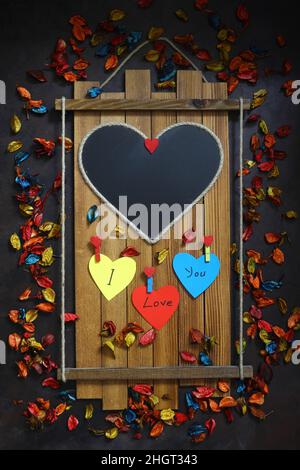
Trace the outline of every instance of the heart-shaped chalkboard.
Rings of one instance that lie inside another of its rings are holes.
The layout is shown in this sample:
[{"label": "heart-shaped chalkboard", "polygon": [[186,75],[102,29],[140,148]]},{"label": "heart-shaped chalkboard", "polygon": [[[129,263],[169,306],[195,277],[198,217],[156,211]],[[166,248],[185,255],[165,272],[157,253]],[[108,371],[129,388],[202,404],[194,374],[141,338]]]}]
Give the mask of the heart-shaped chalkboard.
[{"label": "heart-shaped chalkboard", "polygon": [[[144,239],[151,243],[157,242],[168,229],[187,212],[207,192],[217,179],[223,165],[223,151],[219,139],[211,130],[200,124],[186,122],[171,126],[163,131],[152,141],[137,129],[126,124],[109,123],[99,126],[90,132],[82,141],[79,152],[79,165],[84,178],[95,193],[105,202]],[[162,203],[166,207],[174,207],[167,217],[159,215]],[[143,213],[140,215],[140,207],[135,204],[143,204]],[[121,206],[119,196],[126,196],[126,202],[123,197]]]}]

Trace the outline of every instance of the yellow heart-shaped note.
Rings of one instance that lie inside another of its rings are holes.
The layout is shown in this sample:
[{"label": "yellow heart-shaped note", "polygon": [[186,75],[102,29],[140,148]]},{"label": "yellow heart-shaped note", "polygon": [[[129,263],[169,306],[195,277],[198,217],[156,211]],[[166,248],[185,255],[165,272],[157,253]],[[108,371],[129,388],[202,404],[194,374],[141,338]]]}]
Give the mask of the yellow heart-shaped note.
[{"label": "yellow heart-shaped note", "polygon": [[94,281],[99,289],[108,301],[112,299],[126,288],[134,278],[136,271],[136,263],[134,259],[130,257],[123,257],[119,258],[114,261],[107,256],[101,253],[101,258],[99,262],[96,263],[95,256],[92,256],[89,262],[89,271]]}]

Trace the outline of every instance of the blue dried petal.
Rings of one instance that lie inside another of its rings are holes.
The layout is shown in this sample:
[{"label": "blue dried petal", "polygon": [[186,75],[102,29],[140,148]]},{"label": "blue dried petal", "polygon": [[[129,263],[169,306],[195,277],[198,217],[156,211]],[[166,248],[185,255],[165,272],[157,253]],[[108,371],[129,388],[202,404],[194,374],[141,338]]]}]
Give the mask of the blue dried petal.
[{"label": "blue dried petal", "polygon": [[75,403],[76,399],[71,393],[73,393],[73,390],[61,390],[63,391],[59,392],[59,397],[63,397],[64,398],[68,401],[74,401]]},{"label": "blue dried petal", "polygon": [[129,424],[133,422],[137,417],[136,413],[132,410],[130,409],[126,409],[123,414],[124,416],[125,421]]},{"label": "blue dried petal", "polygon": [[22,175],[18,176],[15,179],[16,184],[18,184],[22,189],[26,189],[26,188],[30,187],[31,183],[29,179],[27,179]]},{"label": "blue dried petal", "polygon": [[47,113],[48,110],[46,106],[43,105],[39,107],[35,107],[31,109],[32,112],[36,114],[43,114]]},{"label": "blue dried petal", "polygon": [[35,254],[30,254],[26,257],[25,262],[26,265],[31,265],[36,263],[40,260],[40,256]]},{"label": "blue dried petal", "polygon": [[268,354],[273,354],[275,353],[277,349],[277,345],[275,341],[274,341],[270,342],[270,343],[266,345],[265,350],[266,350]]},{"label": "blue dried petal", "polygon": [[97,205],[94,205],[90,207],[87,213],[87,220],[89,224],[93,223],[99,216],[99,213]]},{"label": "blue dried petal", "polygon": [[205,426],[201,424],[195,423],[188,429],[188,434],[189,436],[193,436],[208,432],[208,430]]},{"label": "blue dried petal", "polygon": [[200,408],[198,403],[195,401],[194,401],[190,392],[186,392],[185,396],[186,402],[188,408],[193,408],[196,412]]},{"label": "blue dried petal", "polygon": [[238,381],[237,392],[239,394],[243,393],[246,389],[246,385],[245,385],[244,381],[240,381],[242,380]]},{"label": "blue dried petal", "polygon": [[141,40],[142,36],[142,32],[138,31],[133,31],[129,33],[127,40],[128,45],[132,45],[136,44]]},{"label": "blue dried petal", "polygon": [[262,289],[266,291],[271,292],[275,289],[278,289],[282,287],[282,282],[280,281],[266,281],[261,284]]},{"label": "blue dried petal", "polygon": [[176,67],[172,59],[168,59],[162,68],[158,73],[158,77],[160,82],[162,82],[170,80],[175,77],[176,73],[177,72]]},{"label": "blue dried petal", "polygon": [[221,25],[221,17],[219,15],[215,14],[211,14],[208,16],[208,20],[209,24],[213,29],[218,30],[220,29]]},{"label": "blue dried petal", "polygon": [[29,158],[30,154],[28,152],[22,151],[20,151],[16,153],[14,157],[15,163],[18,165],[24,161],[28,158]]},{"label": "blue dried petal", "polygon": [[21,320],[25,320],[26,316],[26,309],[24,307],[20,307],[22,308],[19,308],[19,317]]},{"label": "blue dried petal", "polygon": [[95,55],[101,57],[105,57],[109,54],[110,50],[110,48],[109,44],[101,44],[97,49],[95,53]]},{"label": "blue dried petal", "polygon": [[90,98],[95,98],[99,96],[103,91],[104,90],[100,87],[93,87],[89,88],[87,92],[87,96]]},{"label": "blue dried petal", "polygon": [[209,356],[205,353],[204,352],[200,352],[199,355],[199,363],[204,365],[205,366],[210,366],[212,365],[212,361]]}]

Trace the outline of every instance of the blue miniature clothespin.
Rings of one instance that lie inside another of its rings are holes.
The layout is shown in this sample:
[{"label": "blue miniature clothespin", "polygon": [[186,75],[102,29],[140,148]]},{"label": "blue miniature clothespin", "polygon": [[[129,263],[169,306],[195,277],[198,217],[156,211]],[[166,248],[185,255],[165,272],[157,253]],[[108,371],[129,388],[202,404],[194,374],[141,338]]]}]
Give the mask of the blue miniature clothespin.
[{"label": "blue miniature clothespin", "polygon": [[147,293],[151,293],[153,290],[153,276],[155,272],[155,268],[153,267],[146,267],[145,269],[144,267],[144,272],[147,278]]}]

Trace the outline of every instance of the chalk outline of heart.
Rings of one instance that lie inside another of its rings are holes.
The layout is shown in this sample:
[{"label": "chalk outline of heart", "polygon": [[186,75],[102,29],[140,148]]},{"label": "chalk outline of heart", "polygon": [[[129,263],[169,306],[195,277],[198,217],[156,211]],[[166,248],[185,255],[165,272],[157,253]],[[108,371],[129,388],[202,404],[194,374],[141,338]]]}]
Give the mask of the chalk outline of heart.
[{"label": "chalk outline of heart", "polygon": [[220,154],[220,163],[217,171],[214,177],[210,183],[201,194],[197,196],[195,200],[176,217],[168,226],[163,229],[155,239],[150,238],[139,229],[102,195],[92,183],[85,172],[82,160],[82,154],[84,146],[89,137],[95,132],[105,127],[112,127],[110,126],[118,127],[120,126],[128,128],[140,135],[144,140],[148,138],[144,133],[132,125],[125,123],[108,122],[108,123],[98,125],[85,135],[80,144],[78,155],[78,163],[81,174],[86,183],[98,197],[100,197],[112,211],[120,217],[123,222],[134,230],[139,236],[150,244],[154,244],[158,242],[168,230],[178,222],[199,200],[203,198],[216,182],[221,172],[224,161],[224,151],[219,137],[210,129],[202,124],[191,122],[182,122],[171,125],[161,131],[155,138],[158,139],[165,133],[174,128],[181,126],[192,126],[207,131],[213,138],[216,142],[218,146]]}]

